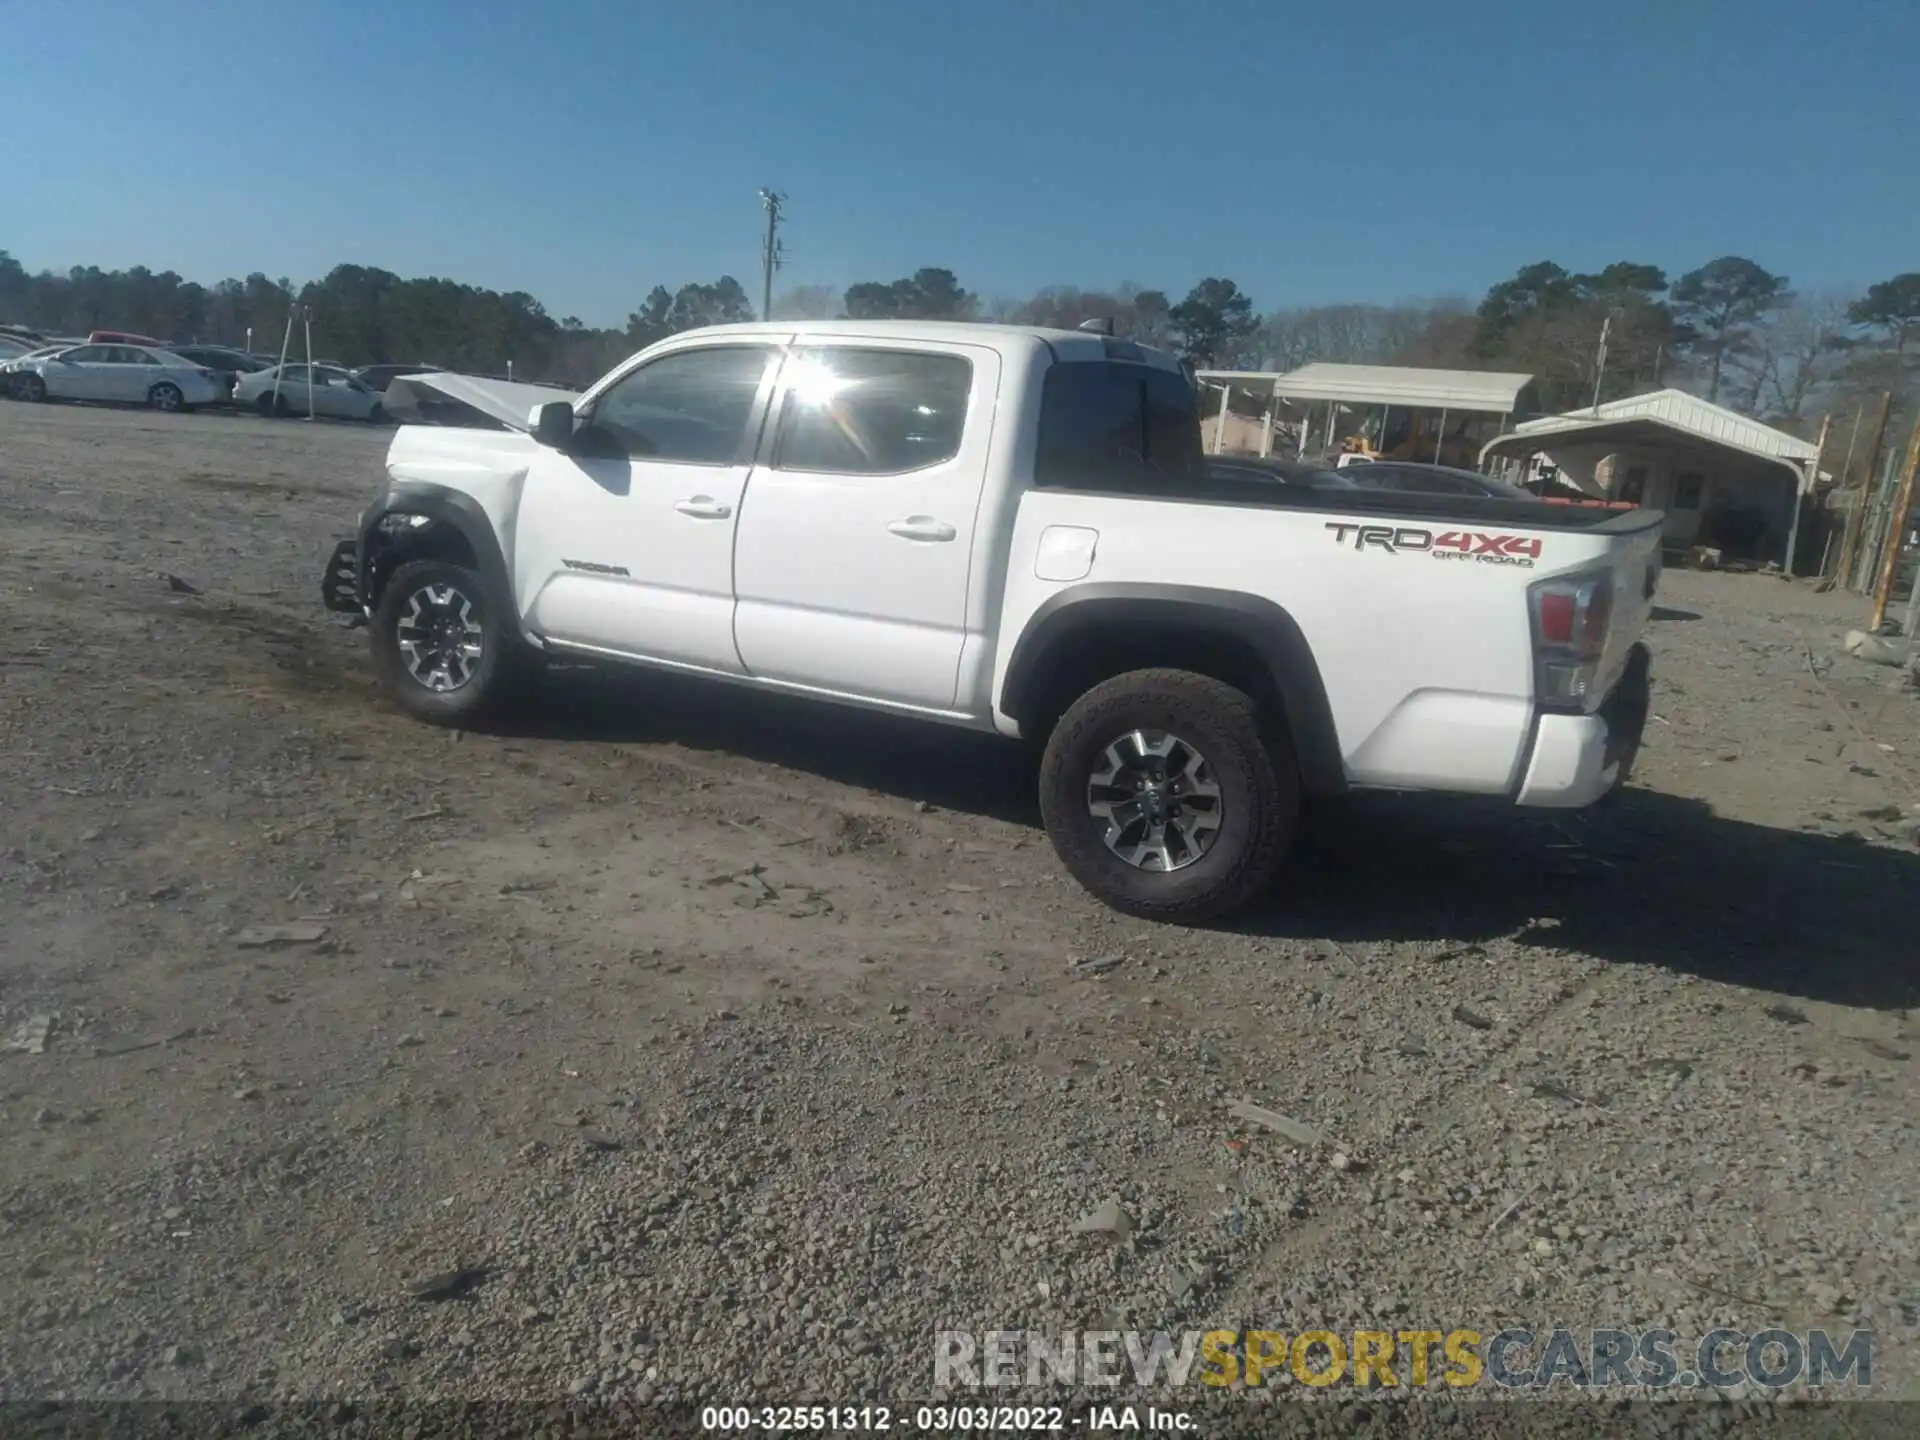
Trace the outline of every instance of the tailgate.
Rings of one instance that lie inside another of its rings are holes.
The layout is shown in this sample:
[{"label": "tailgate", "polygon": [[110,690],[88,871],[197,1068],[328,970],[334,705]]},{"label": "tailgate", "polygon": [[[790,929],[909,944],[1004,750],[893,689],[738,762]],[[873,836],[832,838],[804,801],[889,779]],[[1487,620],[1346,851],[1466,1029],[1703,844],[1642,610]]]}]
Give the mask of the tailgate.
[{"label": "tailgate", "polygon": [[1608,540],[1603,562],[1614,576],[1612,617],[1587,708],[1596,708],[1614,691],[1626,669],[1633,649],[1647,629],[1660,575],[1664,516],[1660,511],[1636,510],[1613,518],[1589,533]]}]

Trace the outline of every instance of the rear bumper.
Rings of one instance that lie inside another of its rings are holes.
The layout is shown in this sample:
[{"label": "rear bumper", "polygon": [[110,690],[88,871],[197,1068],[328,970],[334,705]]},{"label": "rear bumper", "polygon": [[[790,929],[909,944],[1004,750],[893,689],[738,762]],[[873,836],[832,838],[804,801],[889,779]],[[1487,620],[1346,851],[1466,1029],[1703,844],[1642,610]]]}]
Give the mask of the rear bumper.
[{"label": "rear bumper", "polygon": [[1516,802],[1523,806],[1578,808],[1593,804],[1625,783],[1630,776],[1649,715],[1650,652],[1643,643],[1634,647],[1623,675],[1606,702],[1592,715],[1543,714],[1539,719]]}]

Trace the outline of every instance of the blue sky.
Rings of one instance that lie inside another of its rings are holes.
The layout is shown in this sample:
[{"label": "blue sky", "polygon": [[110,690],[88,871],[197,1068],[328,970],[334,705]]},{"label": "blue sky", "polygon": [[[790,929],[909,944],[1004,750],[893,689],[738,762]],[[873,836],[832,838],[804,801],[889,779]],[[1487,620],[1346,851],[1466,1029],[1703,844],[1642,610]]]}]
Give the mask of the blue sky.
[{"label": "blue sky", "polygon": [[1920,5],[1911,0],[1672,0],[1579,6],[1535,0],[1375,0],[1374,4],[1004,0],[705,0],[668,6],[576,0],[211,1],[156,7],[148,0],[0,0],[0,80],[11,141],[0,148],[0,244],[31,268],[144,263],[208,281],[257,269],[303,281],[344,260],[535,293],[554,314],[617,325],[650,287],[734,273],[758,298],[758,186],[789,193],[787,285],[893,278],[922,265],[945,265],[984,295],[1023,295],[1046,283],[1155,285],[1179,294],[1205,274],[1230,275],[1263,306],[1472,294],[1541,257],[1579,268],[1632,258],[1679,272],[1726,252],[1745,254],[1809,289],[1859,284],[1920,267]]}]

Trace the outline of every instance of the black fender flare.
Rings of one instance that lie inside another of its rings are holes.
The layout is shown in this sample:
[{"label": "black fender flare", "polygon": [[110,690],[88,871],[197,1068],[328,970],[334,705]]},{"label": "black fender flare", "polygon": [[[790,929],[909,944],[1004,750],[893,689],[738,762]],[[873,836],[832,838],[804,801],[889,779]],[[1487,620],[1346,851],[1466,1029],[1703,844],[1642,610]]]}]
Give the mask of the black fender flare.
[{"label": "black fender flare", "polygon": [[1014,646],[1001,691],[999,710],[1022,723],[1041,697],[1055,659],[1093,631],[1129,628],[1179,629],[1241,641],[1258,656],[1270,678],[1293,743],[1303,787],[1312,796],[1340,795],[1348,789],[1346,772],[1325,685],[1309,643],[1291,613],[1274,601],[1241,592],[1180,585],[1095,582],[1073,586],[1052,595],[1036,609]]},{"label": "black fender flare", "polygon": [[377,604],[384,575],[376,570],[384,551],[405,545],[405,533],[386,539],[381,524],[390,515],[418,515],[460,534],[472,552],[478,572],[491,593],[492,602],[512,617],[514,630],[530,643],[538,643],[526,632],[515,601],[511,575],[498,536],[486,511],[472,496],[453,488],[427,483],[390,483],[360,515],[358,528],[359,552],[358,587],[361,604],[370,611]]}]

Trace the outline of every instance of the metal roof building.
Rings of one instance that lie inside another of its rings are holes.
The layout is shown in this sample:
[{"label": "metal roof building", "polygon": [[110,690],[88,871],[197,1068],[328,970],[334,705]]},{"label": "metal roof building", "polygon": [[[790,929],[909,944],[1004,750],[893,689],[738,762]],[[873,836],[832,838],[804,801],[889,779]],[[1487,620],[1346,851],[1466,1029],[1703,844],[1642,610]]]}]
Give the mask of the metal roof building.
[{"label": "metal roof building", "polygon": [[1326,402],[1447,410],[1476,413],[1511,414],[1519,407],[1519,398],[1533,379],[1530,374],[1315,362],[1292,372],[1201,370],[1196,373],[1200,381],[1309,403]]},{"label": "metal roof building", "polygon": [[1532,375],[1513,372],[1493,372],[1317,362],[1290,372],[1197,370],[1197,380],[1222,390],[1218,426],[1224,426],[1231,392],[1235,390],[1301,407],[1323,404],[1345,407],[1378,406],[1384,410],[1430,410],[1456,415],[1510,415],[1529,406]]},{"label": "metal roof building", "polygon": [[1538,455],[1554,464],[1567,484],[1593,495],[1627,500],[1666,512],[1666,539],[1670,545],[1688,546],[1703,538],[1725,541],[1711,523],[1716,515],[1748,515],[1746,541],[1777,554],[1790,552],[1798,525],[1799,499],[1811,489],[1820,452],[1818,446],[1682,391],[1668,389],[1529,421],[1487,443],[1481,451],[1482,469],[1498,459],[1525,462]]},{"label": "metal roof building", "polygon": [[1818,458],[1817,446],[1728,409],[1674,388],[1609,402],[1591,409],[1540,418],[1517,425],[1512,434],[1496,438],[1483,451],[1483,457],[1544,448],[1531,442],[1552,437],[1579,438],[1584,442],[1660,434],[1731,448],[1778,460],[1804,478],[1804,464]]},{"label": "metal roof building", "polygon": [[1315,363],[1276,378],[1273,392],[1281,397],[1309,402],[1327,401],[1509,415],[1519,408],[1518,401],[1533,378],[1530,374],[1351,364]]}]

